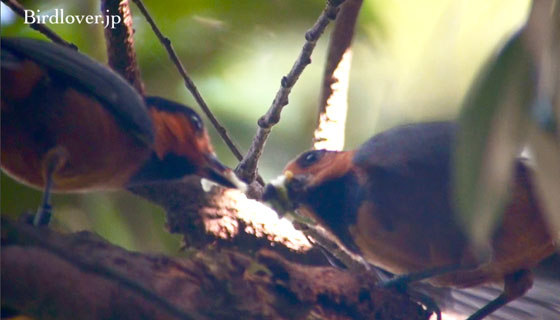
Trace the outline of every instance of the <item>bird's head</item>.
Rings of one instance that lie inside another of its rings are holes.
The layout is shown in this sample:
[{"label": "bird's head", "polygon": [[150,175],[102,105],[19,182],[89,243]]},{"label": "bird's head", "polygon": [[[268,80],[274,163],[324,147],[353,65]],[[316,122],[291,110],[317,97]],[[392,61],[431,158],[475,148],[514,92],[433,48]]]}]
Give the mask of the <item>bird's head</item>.
[{"label": "bird's head", "polygon": [[353,168],[352,159],[354,152],[351,151],[345,152],[322,150],[312,150],[303,153],[287,164],[283,171],[283,175],[280,176],[267,185],[263,196],[263,200],[268,202],[278,211],[284,212],[298,208],[300,204],[305,204],[308,195],[319,187],[336,179],[343,176]]},{"label": "bird's head", "polygon": [[155,137],[154,150],[157,157],[161,162],[177,169],[172,174],[181,176],[194,174],[227,187],[244,189],[245,184],[235,176],[232,170],[221,163],[215,155],[209,136],[199,115],[193,110],[187,106],[158,97],[147,97],[146,101],[154,126]]}]

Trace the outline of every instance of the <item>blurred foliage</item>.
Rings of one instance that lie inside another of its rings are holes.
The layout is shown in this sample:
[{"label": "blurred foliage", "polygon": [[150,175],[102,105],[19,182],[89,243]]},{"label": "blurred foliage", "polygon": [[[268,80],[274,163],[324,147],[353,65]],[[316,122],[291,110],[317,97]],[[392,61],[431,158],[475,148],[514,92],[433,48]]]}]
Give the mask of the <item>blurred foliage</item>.
[{"label": "blurred foliage", "polygon": [[481,248],[490,243],[490,237],[510,196],[510,183],[515,160],[524,148],[527,152],[534,168],[534,178],[532,184],[554,235],[560,230],[560,134],[558,128],[560,121],[560,60],[560,2],[556,0],[540,0],[534,2],[525,27],[511,38],[502,50],[488,64],[472,87],[462,109],[459,119],[461,127],[455,160],[457,177],[456,186],[460,217],[472,240]]},{"label": "blurred foliage", "polygon": [[[519,27],[526,17],[529,1],[441,0],[422,1],[404,0],[395,1],[369,0],[364,2],[354,44],[354,57],[350,88],[350,106],[347,130],[347,148],[356,147],[375,133],[399,123],[432,119],[446,119],[455,117],[466,91],[480,67],[492,51]],[[253,0],[237,1],[225,0],[161,1],[145,0],[146,5],[163,31],[172,41],[186,67],[212,109],[245,151],[256,129],[256,119],[266,111],[279,87],[281,77],[289,70],[304,41],[304,35],[324,7],[324,1],[272,0]],[[177,252],[179,240],[163,232],[164,218],[160,209],[125,192],[79,195],[59,195],[54,198],[56,225],[65,230],[92,229],[111,241],[130,249]],[[279,125],[274,128],[260,163],[260,172],[267,180],[278,174],[287,161],[311,146],[328,33],[320,39],[311,64],[294,88]],[[137,53],[148,92],[196,106],[150,28],[132,4],[133,10]],[[105,62],[103,31],[100,25],[51,25],[53,29],[64,38],[78,45],[80,51]],[[39,202],[40,193],[20,185],[2,175],[1,214],[19,214],[24,210],[35,209]],[[95,0],[65,1],[21,1],[26,7],[46,13],[55,8],[63,8],[66,14],[98,14],[99,3]],[[11,15],[9,9],[2,7],[2,36],[43,37]],[[237,162],[217,136],[214,130],[209,128],[220,159],[233,168]]]},{"label": "blurred foliage", "polygon": [[516,158],[520,153],[526,140],[526,121],[529,117],[529,107],[537,96],[536,65],[523,43],[521,33],[517,33],[505,46],[497,56],[489,63],[475,82],[465,101],[460,118],[461,130],[458,137],[458,143],[455,155],[456,173],[456,197],[462,224],[479,247],[489,243],[489,237],[496,226],[507,203]]}]

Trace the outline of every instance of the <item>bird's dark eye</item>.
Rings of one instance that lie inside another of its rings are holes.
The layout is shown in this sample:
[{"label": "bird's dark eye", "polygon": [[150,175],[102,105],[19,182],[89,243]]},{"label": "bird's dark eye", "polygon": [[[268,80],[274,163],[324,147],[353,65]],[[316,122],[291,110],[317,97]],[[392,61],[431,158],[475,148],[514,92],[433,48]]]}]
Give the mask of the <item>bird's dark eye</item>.
[{"label": "bird's dark eye", "polygon": [[305,168],[306,168],[314,164],[321,159],[325,152],[325,150],[315,150],[313,151],[309,151],[301,155],[297,161],[300,167]]},{"label": "bird's dark eye", "polygon": [[190,116],[190,120],[196,132],[201,132],[203,129],[203,125],[202,121],[198,115],[197,114],[193,114]]}]

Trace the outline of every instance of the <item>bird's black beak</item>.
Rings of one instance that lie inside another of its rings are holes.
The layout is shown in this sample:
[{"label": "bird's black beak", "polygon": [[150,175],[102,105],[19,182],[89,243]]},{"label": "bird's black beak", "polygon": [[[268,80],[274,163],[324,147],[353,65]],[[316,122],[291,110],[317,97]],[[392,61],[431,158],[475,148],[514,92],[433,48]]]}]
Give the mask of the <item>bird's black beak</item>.
[{"label": "bird's black beak", "polygon": [[207,163],[207,165],[199,175],[209,180],[219,184],[225,187],[232,188],[236,188],[242,190],[242,191],[246,189],[246,184],[238,178],[232,170],[224,165],[212,154],[209,154],[205,156]]}]

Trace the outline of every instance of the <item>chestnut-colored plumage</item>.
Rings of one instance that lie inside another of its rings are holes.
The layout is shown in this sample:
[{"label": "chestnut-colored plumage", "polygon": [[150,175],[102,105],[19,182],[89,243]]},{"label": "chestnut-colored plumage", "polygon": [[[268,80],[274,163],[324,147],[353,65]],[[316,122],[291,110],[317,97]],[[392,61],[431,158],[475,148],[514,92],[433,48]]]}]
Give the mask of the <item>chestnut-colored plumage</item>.
[{"label": "chestnut-colored plumage", "polygon": [[199,116],[190,108],[162,98],[154,97],[143,98],[122,78],[108,68],[77,52],[53,43],[23,38],[5,38],[1,44],[2,61],[1,70],[1,167],[8,175],[25,184],[46,190],[45,204],[48,205],[48,191],[71,192],[121,188],[178,179],[188,175],[195,174],[229,187],[234,187],[237,181],[231,170],[222,165],[215,157],[208,135]]},{"label": "chestnut-colored plumage", "polygon": [[[305,152],[286,166],[283,184],[289,199],[301,213],[308,215],[332,232],[346,248],[361,255],[370,263],[398,275],[414,273],[437,267],[454,266],[477,266],[469,270],[460,269],[428,280],[435,285],[462,288],[491,283],[505,283],[503,296],[487,308],[473,315],[472,319],[483,317],[502,305],[524,294],[532,285],[531,269],[555,250],[554,240],[537,199],[531,180],[531,170],[521,160],[516,163],[511,192],[511,197],[505,208],[501,223],[492,236],[492,253],[488,260],[478,261],[454,213],[451,160],[456,127],[453,123],[435,122],[401,126],[376,135],[356,150],[341,152],[317,150]],[[275,192],[267,192],[266,197],[274,197]],[[268,191],[279,186],[270,186]]]}]

